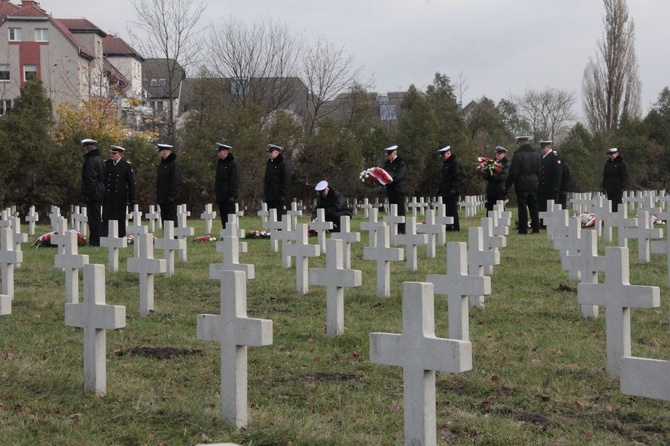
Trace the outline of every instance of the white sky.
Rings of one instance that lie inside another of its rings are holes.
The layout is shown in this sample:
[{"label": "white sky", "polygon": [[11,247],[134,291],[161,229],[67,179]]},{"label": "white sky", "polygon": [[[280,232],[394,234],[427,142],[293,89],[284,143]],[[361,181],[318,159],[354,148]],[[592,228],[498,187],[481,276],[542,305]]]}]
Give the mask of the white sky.
[{"label": "white sky", "polygon": [[[597,41],[602,37],[604,8],[601,0],[201,0],[206,6],[203,28],[231,16],[242,21],[273,19],[287,25],[292,32],[300,34],[309,42],[321,36],[354,56],[356,65],[363,67],[363,80],[373,79],[376,92],[405,90],[412,84],[423,90],[432,81],[436,71],[446,75],[454,81],[461,75],[470,83],[463,99],[465,103],[485,95],[495,101],[514,95],[521,95],[527,89],[541,90],[547,87],[576,92],[579,104],[583,71],[590,57],[595,57]],[[647,112],[663,88],[670,85],[670,28],[667,24],[670,14],[670,0],[628,0],[628,9],[636,28],[636,50],[642,87],[643,114]],[[41,0],[41,7],[57,18],[86,18],[108,33],[119,35],[130,43],[125,23],[134,18],[130,0]]]}]

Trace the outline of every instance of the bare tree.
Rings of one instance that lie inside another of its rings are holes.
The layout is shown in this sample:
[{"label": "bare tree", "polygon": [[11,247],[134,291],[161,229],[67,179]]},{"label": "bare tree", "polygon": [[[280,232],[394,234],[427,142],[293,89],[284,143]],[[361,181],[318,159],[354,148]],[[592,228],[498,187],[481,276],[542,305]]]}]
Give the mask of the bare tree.
[{"label": "bare tree", "polygon": [[169,99],[168,104],[167,138],[174,143],[175,135],[175,96],[185,74],[185,69],[196,61],[201,43],[196,39],[201,30],[196,29],[205,9],[204,3],[195,3],[191,0],[131,0],[137,19],[129,22],[128,32],[133,41],[133,46],[138,49],[145,57],[151,57],[164,60],[166,79],[165,85],[160,85]]},{"label": "bare tree", "polygon": [[618,129],[622,120],[639,117],[641,113],[640,98],[641,86],[638,75],[638,68],[634,46],[635,42],[634,22],[629,18],[626,0],[604,0],[605,11],[603,40],[598,42],[598,51],[594,60],[590,58],[584,71],[582,90],[585,114],[591,130],[609,136],[613,130]]},{"label": "bare tree", "polygon": [[574,92],[569,92],[551,88],[547,88],[541,91],[531,90],[526,90],[522,96],[512,98],[518,114],[521,118],[527,122],[532,133],[539,137],[552,139],[557,144],[566,137],[576,118],[573,108],[576,100]]},{"label": "bare tree", "polygon": [[458,103],[462,108],[463,105],[463,98],[470,86],[470,82],[468,78],[464,75],[462,70],[458,76],[453,85],[454,91],[457,97]]},{"label": "bare tree", "polygon": [[299,45],[298,39],[291,35],[287,27],[275,21],[253,22],[248,25],[231,18],[210,30],[207,46],[209,63],[214,74],[227,80],[229,91],[230,104],[234,107],[245,107],[251,103],[261,106],[266,116],[281,108],[288,108],[298,93],[296,80]]},{"label": "bare tree", "polygon": [[[334,99],[340,94],[349,90],[357,83],[362,67],[354,67],[354,57],[345,53],[344,49],[327,42],[323,37],[319,37],[314,46],[304,50],[302,58],[302,75],[308,90],[307,104],[308,118],[307,129],[308,135],[312,135],[319,120],[336,112],[342,104]],[[329,107],[323,107],[328,103]]]}]

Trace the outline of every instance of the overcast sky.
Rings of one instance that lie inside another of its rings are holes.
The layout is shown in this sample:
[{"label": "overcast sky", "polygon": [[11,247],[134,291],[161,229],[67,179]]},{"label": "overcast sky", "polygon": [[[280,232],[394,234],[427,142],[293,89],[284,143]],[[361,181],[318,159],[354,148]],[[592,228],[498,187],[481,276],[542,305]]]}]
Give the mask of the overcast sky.
[{"label": "overcast sky", "polygon": [[[523,93],[527,89],[541,90],[548,87],[575,92],[579,102],[583,71],[590,57],[595,57],[597,41],[602,38],[604,8],[601,0],[255,0],[201,0],[207,7],[203,27],[232,16],[241,21],[248,21],[271,18],[287,25],[291,31],[301,35],[309,42],[321,36],[354,56],[356,65],[363,67],[363,81],[372,80],[377,92],[406,90],[412,83],[421,90],[432,82],[435,73],[440,72],[455,80],[461,76],[470,83],[464,95],[464,102],[486,96],[496,101]],[[642,87],[643,113],[647,112],[663,88],[670,85],[670,25],[670,0],[628,0],[628,9],[636,28],[636,50]],[[130,0],[41,0],[41,7],[57,18],[86,18],[108,33],[117,35],[129,41],[126,22],[134,18]],[[581,104],[577,111],[581,116]]]}]

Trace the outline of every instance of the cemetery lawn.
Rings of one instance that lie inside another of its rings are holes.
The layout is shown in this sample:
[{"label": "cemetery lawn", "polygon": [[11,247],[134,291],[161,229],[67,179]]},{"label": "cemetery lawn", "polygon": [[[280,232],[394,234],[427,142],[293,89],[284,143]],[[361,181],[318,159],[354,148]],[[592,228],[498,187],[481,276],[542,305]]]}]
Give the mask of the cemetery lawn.
[{"label": "cemetery lawn", "polygon": [[[133,248],[121,250],[118,273],[106,272],[106,303],[126,306],[126,328],[107,332],[107,395],[102,397],[83,391],[83,331],[64,325],[65,274],[54,266],[55,248],[32,248],[25,243],[23,266],[15,270],[15,295],[12,315],[0,316],[0,445],[189,445],[212,442],[230,442],[252,446],[312,446],[399,445],[403,443],[403,370],[369,362],[369,333],[374,332],[401,333],[401,289],[403,281],[425,281],[426,275],[446,273],[446,247],[439,247],[436,259],[426,259],[425,246],[419,249],[419,272],[407,272],[405,262],[392,263],[391,299],[376,298],[376,264],[362,260],[363,247],[368,245],[367,232],[361,232],[361,242],[352,246],[352,268],[363,270],[363,287],[345,290],[345,335],[335,338],[326,336],[325,288],[311,285],[306,296],[296,292],[295,268],[282,269],[280,253],[271,253],[269,239],[247,240],[249,253],[240,253],[240,263],[255,263],[255,279],[247,281],[248,317],[273,320],[273,345],[248,348],[248,428],[238,431],[220,421],[220,344],[196,340],[196,314],[219,314],[220,282],[208,279],[209,263],[222,261],[213,243],[188,242],[188,263],[176,261],[174,277],[155,277],[155,311],[143,319],[139,314],[139,277],[126,271],[126,260]],[[604,308],[596,320],[582,319],[575,293],[577,282],[569,280],[545,234],[521,236],[512,229],[501,251],[501,264],[493,269],[491,295],[486,297],[485,307],[469,310],[474,370],[460,374],[436,373],[438,445],[647,445],[670,444],[670,408],[666,402],[622,395],[618,379],[609,379],[606,372]],[[666,258],[653,253],[651,264],[637,264],[636,242],[630,241],[630,283],[661,287],[661,308],[648,310],[632,309],[632,355],[670,360],[669,313]],[[436,336],[448,337],[446,296],[435,296]],[[90,256],[90,263],[108,264],[106,248],[81,247],[79,252]],[[448,241],[467,241],[467,226],[478,225],[480,216],[462,219],[462,232],[448,234]],[[261,229],[260,219],[250,216],[240,220],[245,230]],[[192,219],[195,236],[204,235],[204,222]],[[325,267],[325,255],[309,261],[311,267]],[[361,214],[352,221],[352,230],[360,230]],[[163,252],[155,249],[155,257],[163,258]],[[37,234],[49,231],[40,225]]]}]

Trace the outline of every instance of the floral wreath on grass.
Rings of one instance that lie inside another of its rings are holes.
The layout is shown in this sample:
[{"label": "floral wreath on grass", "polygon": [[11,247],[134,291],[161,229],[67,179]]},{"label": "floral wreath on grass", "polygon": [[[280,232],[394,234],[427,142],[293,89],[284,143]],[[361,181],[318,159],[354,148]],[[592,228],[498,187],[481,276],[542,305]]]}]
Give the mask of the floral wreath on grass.
[{"label": "floral wreath on grass", "polygon": [[[54,247],[58,245],[52,242],[52,237],[59,235],[58,231],[52,231],[39,236],[35,241],[32,246],[35,247]],[[76,232],[77,236],[77,241],[78,245],[86,245],[86,240],[79,231],[70,230]]]},{"label": "floral wreath on grass", "polygon": [[246,231],[245,238],[248,239],[266,239],[270,238],[270,234],[268,231],[262,230],[252,230],[247,232]]},{"label": "floral wreath on grass", "polygon": [[502,164],[493,159],[486,157],[478,157],[478,161],[475,167],[475,171],[480,173],[486,178],[492,176],[493,174],[502,172],[503,168]]},{"label": "floral wreath on grass", "polygon": [[367,187],[374,187],[379,185],[383,186],[393,181],[393,179],[389,173],[382,168],[378,167],[373,167],[367,169],[363,171],[359,174],[360,181]]}]

